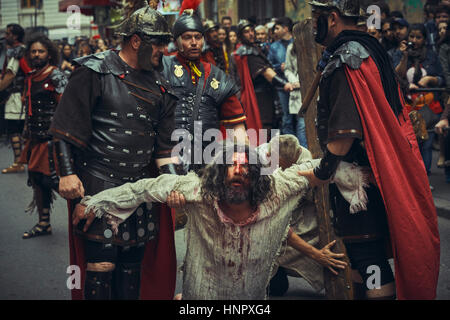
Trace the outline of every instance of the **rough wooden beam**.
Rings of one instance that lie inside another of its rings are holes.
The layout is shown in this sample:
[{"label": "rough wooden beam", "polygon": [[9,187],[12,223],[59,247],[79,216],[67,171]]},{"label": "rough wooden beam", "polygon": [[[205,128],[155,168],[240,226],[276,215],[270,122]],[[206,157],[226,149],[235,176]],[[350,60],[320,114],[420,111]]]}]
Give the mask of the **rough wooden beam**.
[{"label": "rough wooden beam", "polygon": [[[295,42],[302,97],[306,97],[308,91],[316,76],[316,68],[321,56],[322,48],[315,43],[311,19],[307,19],[296,25],[293,31]],[[334,234],[334,230],[331,222],[328,189],[328,185],[315,189],[315,200],[319,229],[320,246],[322,247],[336,238],[337,242],[333,251],[346,253],[345,247],[341,240]],[[350,267],[347,267],[344,271],[340,271],[338,276],[333,275],[329,270],[324,269],[324,278],[326,294],[327,299],[334,300],[353,300],[353,287]],[[312,152],[314,158],[318,158],[322,156],[322,152],[318,141],[315,122],[316,117],[318,89],[312,101],[310,106],[305,115],[306,132],[309,150]],[[350,265],[347,256],[345,261]]]}]

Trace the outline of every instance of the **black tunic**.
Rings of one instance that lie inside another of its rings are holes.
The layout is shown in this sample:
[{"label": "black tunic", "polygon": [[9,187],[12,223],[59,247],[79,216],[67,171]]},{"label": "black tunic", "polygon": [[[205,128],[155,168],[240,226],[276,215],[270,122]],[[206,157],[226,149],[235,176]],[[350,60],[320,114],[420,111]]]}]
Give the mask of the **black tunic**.
[{"label": "black tunic", "polygon": [[[320,85],[320,100],[318,106],[317,119],[319,142],[324,150],[327,143],[346,138],[355,138],[353,145],[342,161],[358,164],[360,166],[371,166],[363,145],[363,131],[360,117],[344,69],[340,67],[327,77],[322,79]],[[373,183],[366,190],[368,197],[367,211],[358,212],[350,215],[349,204],[342,196],[335,184],[330,184],[330,205],[334,213],[333,220],[337,236],[343,237],[344,242],[356,242],[376,239],[383,237],[388,233],[385,206],[379,190]]]},{"label": "black tunic", "polygon": [[274,102],[276,95],[272,86],[265,78],[263,74],[267,68],[272,68],[270,62],[261,55],[248,55],[248,65],[251,77],[253,81],[255,93],[257,100],[260,113],[261,122],[265,128],[271,127],[273,123],[274,117]]}]

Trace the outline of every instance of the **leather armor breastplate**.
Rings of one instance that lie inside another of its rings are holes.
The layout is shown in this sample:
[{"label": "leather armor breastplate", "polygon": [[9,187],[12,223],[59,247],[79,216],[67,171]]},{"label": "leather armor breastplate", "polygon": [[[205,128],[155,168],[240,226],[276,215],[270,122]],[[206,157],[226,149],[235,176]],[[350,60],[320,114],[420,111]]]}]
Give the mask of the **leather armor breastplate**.
[{"label": "leather armor breastplate", "polygon": [[[101,65],[93,67],[86,64],[95,71],[104,68],[111,68],[113,72],[102,74],[101,78],[102,97],[92,111],[92,134],[83,161],[80,165],[94,175],[115,183],[132,182],[148,176],[146,168],[151,162],[159,119],[159,115],[162,102],[161,90],[152,73],[145,74],[124,66],[117,54],[110,52],[106,52],[102,61],[92,61]],[[124,74],[116,74],[115,70],[122,68]]]},{"label": "leather armor breastplate", "polygon": [[42,140],[50,140],[51,138],[48,132],[57,105],[56,94],[53,90],[48,90],[49,85],[49,78],[39,82],[32,82],[31,91],[31,99],[32,115],[28,116],[27,125],[28,134],[29,134],[31,138]]},{"label": "leather armor breastplate", "polygon": [[[176,129],[187,129],[192,136],[194,133],[194,121],[202,121],[202,134],[209,129],[219,129],[220,123],[220,109],[222,104],[225,100],[238,92],[238,89],[234,82],[221,70],[211,64],[211,71],[207,79],[204,79],[204,89],[200,91],[201,97],[197,100],[197,86],[193,85],[189,74],[187,70],[182,67],[182,72],[176,71],[180,69],[181,65],[175,56],[163,57],[164,67],[164,77],[170,82],[172,89],[178,100],[175,113]],[[196,110],[198,110],[196,119],[193,118]]]}]

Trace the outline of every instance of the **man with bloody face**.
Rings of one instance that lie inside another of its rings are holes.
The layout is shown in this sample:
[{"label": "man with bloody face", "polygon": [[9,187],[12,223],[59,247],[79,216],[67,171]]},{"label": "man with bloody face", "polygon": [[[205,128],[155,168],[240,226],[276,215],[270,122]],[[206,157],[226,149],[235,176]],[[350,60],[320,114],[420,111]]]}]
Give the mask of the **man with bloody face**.
[{"label": "man with bloody face", "polygon": [[[123,37],[122,50],[110,50],[74,60],[77,67],[72,74],[65,93],[61,100],[50,130],[55,139],[60,174],[59,191],[62,196],[70,200],[69,205],[71,264],[78,265],[82,271],[83,290],[72,290],[72,298],[99,299],[170,299],[173,294],[175,278],[173,231],[170,214],[159,214],[165,209],[143,204],[134,211],[125,224],[118,226],[104,219],[95,219],[91,216],[85,216],[89,223],[72,228],[72,210],[81,197],[156,174],[156,168],[149,170],[155,162],[161,172],[169,172],[175,167],[171,155],[173,144],[171,137],[174,126],[175,97],[171,94],[167,83],[159,74],[163,52],[171,37],[168,26],[163,16],[146,5],[135,12],[121,24],[119,34]],[[161,247],[157,243],[164,244],[163,255],[159,255]],[[164,264],[164,272],[157,268]]]},{"label": "man with bloody face", "polygon": [[[197,174],[191,171],[185,176],[163,175],[155,179],[144,179],[132,184],[127,184],[83,199],[75,212],[80,216],[94,212],[98,216],[104,216],[107,212],[122,224],[137,206],[145,202],[165,202],[173,192],[183,195],[186,203],[181,209],[188,217],[186,228],[187,250],[184,265],[183,288],[183,299],[244,300],[265,299],[273,265],[282,245],[282,241],[288,237],[292,212],[309,187],[308,180],[297,174],[302,166],[296,164],[284,170],[278,169],[271,175],[264,175],[262,163],[258,154],[250,147],[226,141],[218,147],[216,155],[212,162]],[[329,251],[330,245],[320,251],[305,243],[303,247],[308,246],[310,250],[314,250],[327,261],[326,265],[344,269],[345,264],[338,261],[342,254],[335,254]]]},{"label": "man with bloody face", "polygon": [[[322,75],[319,87],[320,95],[317,124],[318,135],[324,155],[318,168],[300,173],[319,184],[325,184],[333,177],[340,162],[344,161],[366,167],[371,173],[371,182],[366,191],[369,199],[366,210],[351,214],[348,203],[334,184],[330,184],[330,203],[333,213],[335,230],[345,243],[352,267],[361,278],[361,297],[372,299],[435,299],[439,268],[439,238],[436,211],[414,133],[402,99],[393,68],[386,53],[377,40],[366,33],[357,31],[357,18],[359,14],[359,0],[321,0],[311,2],[317,42],[326,47],[318,67]],[[370,286],[369,276],[374,265],[379,271],[379,282],[377,286]],[[395,280],[388,262],[390,254],[386,247],[386,243],[391,248],[395,264]]]}]

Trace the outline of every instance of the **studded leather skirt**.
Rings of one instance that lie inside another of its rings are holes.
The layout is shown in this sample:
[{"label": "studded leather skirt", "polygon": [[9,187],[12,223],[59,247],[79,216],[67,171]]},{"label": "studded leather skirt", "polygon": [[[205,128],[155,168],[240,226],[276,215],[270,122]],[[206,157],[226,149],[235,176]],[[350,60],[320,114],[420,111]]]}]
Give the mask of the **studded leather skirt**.
[{"label": "studded leather skirt", "polygon": [[[108,223],[106,218],[95,219],[86,232],[82,232],[85,221],[80,222],[77,228],[74,228],[74,233],[82,238],[93,241],[102,243],[107,247],[114,245],[125,247],[142,246],[150,240],[156,237],[159,231],[159,204],[155,203],[142,203],[128,219],[119,225],[117,234],[116,234]],[[92,195],[104,190],[117,186],[109,182],[98,178],[85,171],[82,171],[78,174],[84,186],[86,195]]]}]

